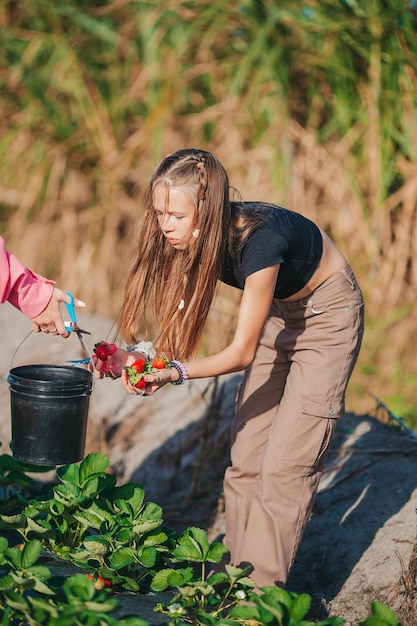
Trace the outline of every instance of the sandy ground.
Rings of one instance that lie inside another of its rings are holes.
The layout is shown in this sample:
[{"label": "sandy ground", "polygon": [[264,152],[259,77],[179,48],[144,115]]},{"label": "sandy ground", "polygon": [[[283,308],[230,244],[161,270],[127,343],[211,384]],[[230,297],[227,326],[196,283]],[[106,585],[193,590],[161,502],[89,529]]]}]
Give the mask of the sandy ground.
[{"label": "sandy ground", "polygon": [[[415,479],[417,440],[395,426],[384,424],[372,416],[349,414],[339,421],[311,519],[304,536],[288,585],[293,591],[310,593],[329,614],[344,617],[348,626],[354,626],[369,615],[370,601],[379,600],[401,612],[404,602],[402,574],[407,573],[416,539],[417,492]],[[179,387],[166,388],[152,398],[138,398],[126,395],[118,381],[105,380],[96,382],[91,396],[86,451],[102,451],[109,455],[112,471],[120,482],[134,481],[143,484],[148,499],[163,506],[166,524],[179,531],[193,525],[206,528],[211,539],[220,538],[224,531],[224,509],[222,495],[222,476],[228,463],[229,427],[233,411],[235,391],[241,376],[234,375],[215,381],[203,380]],[[10,452],[11,424],[7,375],[11,366],[39,363],[65,364],[66,360],[82,356],[76,336],[67,340],[33,333],[17,348],[30,330],[28,320],[7,304],[0,307],[0,437],[3,452]],[[80,326],[93,332],[86,340],[91,349],[96,341],[107,338],[111,328],[110,320],[83,312],[78,314]]]}]

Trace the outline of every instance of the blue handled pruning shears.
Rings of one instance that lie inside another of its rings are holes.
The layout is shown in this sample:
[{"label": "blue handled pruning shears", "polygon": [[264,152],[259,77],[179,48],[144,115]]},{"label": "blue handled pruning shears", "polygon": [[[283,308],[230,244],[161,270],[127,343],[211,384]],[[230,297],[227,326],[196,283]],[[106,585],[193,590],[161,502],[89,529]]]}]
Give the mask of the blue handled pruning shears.
[{"label": "blue handled pruning shears", "polygon": [[69,332],[74,331],[77,335],[83,349],[87,354],[91,354],[81,334],[92,334],[88,331],[80,329],[77,323],[74,308],[74,298],[72,294],[68,292],[66,292],[70,299],[70,303],[65,303],[69,314],[71,319],[70,326],[66,325],[66,327]]}]

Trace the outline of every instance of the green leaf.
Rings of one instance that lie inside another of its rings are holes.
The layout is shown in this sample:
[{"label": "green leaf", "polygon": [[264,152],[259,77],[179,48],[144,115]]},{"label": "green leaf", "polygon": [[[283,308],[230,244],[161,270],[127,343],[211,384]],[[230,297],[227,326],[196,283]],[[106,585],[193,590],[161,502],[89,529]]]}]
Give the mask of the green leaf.
[{"label": "green leaf", "polygon": [[65,505],[61,502],[53,498],[49,502],[49,507],[51,514],[55,516],[59,516],[63,514],[65,510]]},{"label": "green leaf", "polygon": [[91,498],[97,495],[109,487],[110,483],[112,485],[117,481],[114,477],[104,474],[99,475],[94,475],[87,478],[81,485],[83,494],[87,497]]},{"label": "green leaf", "polygon": [[57,474],[60,479],[63,483],[69,483],[80,487],[80,473],[79,466],[74,463],[68,465],[62,466],[57,469]]},{"label": "green leaf", "polygon": [[220,563],[224,555],[228,553],[228,550],[225,545],[219,542],[213,542],[210,546],[207,552],[206,561],[214,563]]},{"label": "green leaf", "polygon": [[[259,608],[257,606],[247,605],[241,605],[234,607],[230,610],[229,615],[232,618],[236,618],[242,620],[253,620],[261,625],[261,620]],[[275,624],[283,624],[282,620],[278,620]],[[269,619],[268,623],[272,622],[274,624],[273,619]]]},{"label": "green leaf", "polygon": [[130,548],[121,548],[116,552],[112,553],[109,560],[110,564],[113,569],[118,570],[131,564],[135,562],[134,551]]},{"label": "green leaf", "polygon": [[80,481],[80,485],[84,485],[84,484],[89,478],[95,474],[100,474],[105,472],[109,465],[109,458],[107,455],[100,453],[90,453],[85,457],[81,463],[79,471]]},{"label": "green leaf", "polygon": [[229,564],[225,564],[225,570],[227,574],[230,578],[232,580],[238,580],[244,574],[244,570],[235,566]]},{"label": "green leaf", "polygon": [[85,602],[85,608],[93,613],[100,613],[100,614],[104,613],[113,612],[118,605],[117,599],[108,599],[106,602],[102,601],[89,601]]},{"label": "green leaf", "polygon": [[84,575],[78,574],[70,577],[65,580],[63,587],[64,592],[69,600],[73,599],[87,601],[92,599],[95,594],[95,590],[93,582]]},{"label": "green leaf", "polygon": [[8,547],[8,541],[6,537],[0,536],[0,554],[4,553],[4,552]]},{"label": "green leaf", "polygon": [[84,496],[80,490],[81,489],[74,484],[70,483],[66,483],[61,485],[57,485],[54,489],[54,495],[55,499],[67,506],[76,506],[85,500]]},{"label": "green leaf", "polygon": [[14,582],[12,577],[9,573],[4,576],[0,577],[0,590],[4,590],[13,589],[14,587]]},{"label": "green leaf", "polygon": [[70,553],[71,557],[71,558],[75,564],[81,567],[85,566],[85,562],[92,560],[92,555],[90,551],[78,549],[76,550],[75,550]]},{"label": "green leaf", "polygon": [[147,535],[144,539],[143,543],[145,544],[143,545],[160,545],[165,543],[167,539],[167,535],[165,532],[161,531],[156,533]]},{"label": "green leaf", "polygon": [[13,547],[12,548],[8,548],[5,553],[6,557],[10,560],[12,561],[13,566],[17,569],[21,567],[22,555],[22,551],[17,548]]},{"label": "green leaf", "polygon": [[290,608],[290,615],[294,620],[299,621],[304,618],[308,611],[311,605],[311,596],[305,594],[301,594],[294,599]]},{"label": "green leaf", "polygon": [[85,549],[93,555],[97,556],[104,555],[109,551],[111,547],[109,541],[105,537],[101,536],[94,536],[90,537],[86,537],[83,542]]},{"label": "green leaf", "polygon": [[94,515],[99,519],[104,522],[108,522],[111,527],[114,525],[114,515],[108,510],[104,501],[100,497],[98,500],[94,501],[88,505],[88,512]]},{"label": "green leaf", "polygon": [[187,598],[192,598],[200,595],[207,596],[211,595],[215,592],[214,588],[208,583],[200,580],[201,581],[191,582],[190,584],[181,586],[178,590],[182,597]]},{"label": "green leaf", "polygon": [[148,533],[157,528],[162,524],[162,520],[145,520],[138,522],[138,520],[132,523],[132,532],[136,534],[139,537]]},{"label": "green leaf", "polygon": [[39,593],[45,595],[56,596],[55,591],[49,588],[49,586],[42,581],[35,578],[33,586],[33,589]]},{"label": "green leaf", "polygon": [[174,557],[180,560],[188,560],[198,562],[204,562],[209,546],[207,534],[204,530],[193,527],[191,527],[184,532],[182,536],[178,540],[178,544],[172,552]]},{"label": "green leaf", "polygon": [[6,477],[2,477],[0,473],[0,485],[4,486],[8,486],[12,485],[16,487],[31,487],[36,485],[36,481],[32,478],[22,473],[17,473],[13,471],[9,473]]},{"label": "green leaf", "polygon": [[137,552],[137,556],[139,561],[144,567],[149,568],[154,567],[156,560],[156,551],[154,547],[149,546],[140,548]]},{"label": "green leaf", "polygon": [[0,454],[0,470],[2,473],[13,470],[17,471],[21,470],[21,466],[20,462],[10,455],[6,454],[2,454],[1,456]]},{"label": "green leaf", "polygon": [[377,602],[372,602],[371,607],[372,615],[368,618],[365,621],[361,622],[361,626],[399,626],[400,622],[394,612],[389,608]]},{"label": "green leaf", "polygon": [[189,527],[186,532],[196,540],[196,541],[201,547],[203,554],[207,553],[209,548],[209,544],[208,539],[207,532],[203,529],[195,527]]},{"label": "green leaf", "polygon": [[117,542],[121,544],[133,543],[132,542],[135,536],[131,528],[125,528],[118,532],[117,532],[115,537]]},{"label": "green leaf", "polygon": [[50,570],[48,566],[42,565],[33,565],[27,570],[27,574],[33,577],[40,578],[38,579],[48,580],[51,576],[52,575]]},{"label": "green leaf", "polygon": [[190,537],[181,541],[172,551],[172,556],[176,559],[182,561],[190,561],[199,562],[203,561],[200,549]]},{"label": "green leaf", "polygon": [[20,593],[16,592],[9,592],[7,596],[7,605],[18,611],[22,611],[24,613],[28,608],[28,604],[26,600]]},{"label": "green leaf", "polygon": [[194,575],[194,571],[192,567],[184,568],[176,570],[169,568],[170,569],[159,570],[154,576],[151,583],[151,588],[155,591],[161,591],[169,587],[178,588],[191,581],[192,581]]},{"label": "green leaf", "polygon": [[54,605],[50,599],[41,598],[34,596],[30,596],[28,599],[33,608],[42,610],[52,618],[59,618],[59,612],[55,604]]},{"label": "green leaf", "polygon": [[38,540],[32,540],[25,544],[22,551],[21,566],[25,569],[30,568],[38,559],[41,553],[42,549],[42,543]]},{"label": "green leaf", "polygon": [[26,517],[24,513],[20,513],[20,514],[8,516],[6,515],[1,515],[0,518],[1,522],[0,527],[4,528],[15,529],[22,529],[26,527]]},{"label": "green leaf", "polygon": [[127,483],[127,484],[116,487],[111,494],[114,504],[117,509],[135,517],[141,509],[144,502],[144,491],[142,487],[135,483]]},{"label": "green leaf", "polygon": [[102,516],[98,516],[95,511],[91,510],[85,510],[81,509],[77,511],[74,511],[73,516],[76,520],[86,528],[91,528],[99,530],[103,520]]},{"label": "green leaf", "polygon": [[[153,578],[151,584],[151,589],[156,592],[164,591],[169,587],[179,587],[186,582],[190,581],[190,577],[184,575],[184,570],[182,571],[170,569],[165,569],[157,572]],[[190,576],[192,576],[192,570],[190,567],[191,572]]]},{"label": "green leaf", "polygon": [[27,520],[27,527],[28,531],[32,531],[37,533],[39,535],[44,536],[52,532],[52,528],[50,523],[46,520],[40,520],[36,521],[29,517]]},{"label": "green leaf", "polygon": [[388,607],[380,603],[372,602],[371,605],[372,612],[375,616],[380,617],[386,620],[388,624],[395,626],[394,625],[398,624],[398,620],[394,612]]},{"label": "green leaf", "polygon": [[131,591],[135,592],[139,590],[139,585],[135,579],[131,577],[127,576],[121,576],[120,579],[120,583],[123,588],[129,591]]}]

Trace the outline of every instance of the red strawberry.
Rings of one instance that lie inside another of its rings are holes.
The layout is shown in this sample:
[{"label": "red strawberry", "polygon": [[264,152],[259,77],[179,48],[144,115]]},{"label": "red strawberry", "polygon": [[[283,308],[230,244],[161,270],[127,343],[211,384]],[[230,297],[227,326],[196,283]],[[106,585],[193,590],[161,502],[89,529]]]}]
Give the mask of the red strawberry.
[{"label": "red strawberry", "polygon": [[94,350],[94,351],[97,356],[101,361],[105,361],[107,358],[108,354],[107,345],[101,344],[96,344]]},{"label": "red strawberry", "polygon": [[86,574],[86,577],[90,579],[94,584],[94,586],[97,590],[101,590],[102,588],[106,586],[107,587],[111,586],[111,581],[105,579],[98,575],[96,579],[92,574]]},{"label": "red strawberry", "polygon": [[113,354],[117,349],[116,345],[112,343],[108,344],[104,342],[99,342],[101,343],[96,343],[94,347],[94,351],[98,359],[102,361],[106,361],[109,355]]},{"label": "red strawberry", "polygon": [[143,377],[143,373],[147,362],[141,359],[137,359],[129,366],[125,367],[129,381],[132,385],[138,388],[143,388],[146,384]]},{"label": "red strawberry", "polygon": [[162,369],[166,368],[167,364],[166,360],[162,357],[157,357],[152,363],[152,367],[156,369]]},{"label": "red strawberry", "polygon": [[146,363],[146,361],[141,359],[136,359],[130,366],[130,368],[134,370],[138,373],[142,373],[144,370]]}]

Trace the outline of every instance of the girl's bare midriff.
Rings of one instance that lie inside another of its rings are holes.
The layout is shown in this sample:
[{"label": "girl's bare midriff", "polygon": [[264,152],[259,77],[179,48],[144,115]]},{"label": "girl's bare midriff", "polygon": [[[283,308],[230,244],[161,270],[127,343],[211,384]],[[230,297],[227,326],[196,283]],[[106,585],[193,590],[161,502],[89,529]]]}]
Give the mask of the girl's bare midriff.
[{"label": "girl's bare midriff", "polygon": [[347,261],[343,255],[334,244],[324,231],[320,230],[323,241],[323,250],[320,262],[313,275],[305,287],[291,296],[282,300],[288,302],[296,301],[309,296],[309,295],[329,278],[345,267]]}]

